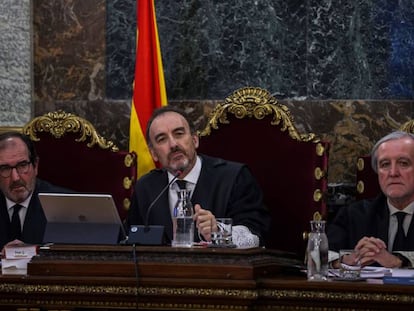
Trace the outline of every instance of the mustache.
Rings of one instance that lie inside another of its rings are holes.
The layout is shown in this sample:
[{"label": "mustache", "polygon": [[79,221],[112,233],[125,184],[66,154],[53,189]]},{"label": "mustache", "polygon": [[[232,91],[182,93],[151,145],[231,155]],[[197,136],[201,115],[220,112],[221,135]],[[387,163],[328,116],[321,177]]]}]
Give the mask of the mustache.
[{"label": "mustache", "polygon": [[23,181],[20,180],[18,181],[13,182],[10,186],[11,189],[21,187],[26,187],[26,183]]},{"label": "mustache", "polygon": [[186,152],[182,150],[182,149],[177,146],[177,147],[172,148],[169,153],[168,156],[170,158],[172,157],[175,152],[180,152],[186,155]]}]

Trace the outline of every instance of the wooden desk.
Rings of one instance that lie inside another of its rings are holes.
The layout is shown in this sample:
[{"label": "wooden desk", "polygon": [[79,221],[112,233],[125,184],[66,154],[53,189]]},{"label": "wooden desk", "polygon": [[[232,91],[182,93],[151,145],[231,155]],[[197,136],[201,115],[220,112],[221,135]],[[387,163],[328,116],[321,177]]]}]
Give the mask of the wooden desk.
[{"label": "wooden desk", "polygon": [[0,276],[0,310],[36,310],[36,308],[50,310],[71,310],[76,308],[110,310],[150,310],[288,310],[294,308],[302,310],[389,309],[411,309],[414,302],[414,288],[410,286],[377,285],[364,283],[324,282],[307,282],[304,275],[299,275],[295,265],[299,262],[288,254],[268,250],[258,249],[245,250],[200,248],[180,249],[165,247],[138,247],[136,251],[137,265],[135,263],[133,248],[129,246],[104,247],[100,246],[56,246],[33,259],[28,268],[28,276],[16,276],[6,275]]},{"label": "wooden desk", "polygon": [[284,310],[294,309],[299,310],[397,310],[414,310],[414,286],[374,284],[363,282],[349,282],[339,281],[317,282],[309,282],[303,278],[268,278],[257,281],[259,298],[255,306],[255,310],[278,310],[282,305]]}]

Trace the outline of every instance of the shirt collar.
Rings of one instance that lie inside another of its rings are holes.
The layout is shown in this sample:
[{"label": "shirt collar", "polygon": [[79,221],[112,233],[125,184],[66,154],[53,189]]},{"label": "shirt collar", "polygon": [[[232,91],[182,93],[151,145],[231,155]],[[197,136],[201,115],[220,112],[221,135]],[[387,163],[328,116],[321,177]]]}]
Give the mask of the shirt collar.
[{"label": "shirt collar", "polygon": [[[26,200],[18,204],[24,207],[25,208],[27,208],[28,207],[33,193],[31,193]],[[8,210],[9,209],[13,207],[13,206],[17,204],[17,203],[12,201],[6,197],[6,202]]]},{"label": "shirt collar", "polygon": [[403,211],[407,213],[408,214],[413,215],[414,213],[414,202],[412,202],[408,205],[402,210],[400,210],[395,207],[387,200],[389,210],[391,215],[393,215],[398,212],[401,211]]}]

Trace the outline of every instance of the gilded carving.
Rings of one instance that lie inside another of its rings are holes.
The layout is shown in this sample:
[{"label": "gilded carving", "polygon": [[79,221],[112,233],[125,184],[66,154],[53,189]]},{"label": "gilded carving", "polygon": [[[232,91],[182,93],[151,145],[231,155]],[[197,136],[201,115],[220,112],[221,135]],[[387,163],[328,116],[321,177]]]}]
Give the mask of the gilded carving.
[{"label": "gilded carving", "polygon": [[357,182],[357,192],[361,194],[364,193],[365,188],[364,184],[365,183],[361,180]]},{"label": "gilded carving", "polygon": [[[128,301],[116,299],[109,301],[105,299],[100,300],[99,297],[105,297],[108,295],[118,295],[121,297],[129,296],[131,298],[138,296],[160,296],[170,297],[177,296],[212,297],[221,299],[230,298],[234,298],[251,301],[258,298],[257,290],[237,289],[229,289],[195,288],[183,287],[179,288],[157,287],[139,287],[138,289],[134,286],[97,286],[75,285],[40,285],[18,284],[0,284],[0,293],[16,293],[21,294],[20,299],[0,299],[2,303],[19,305],[18,304],[30,305],[30,295],[42,294],[47,293],[52,295],[58,294],[60,299],[52,298],[39,299],[37,295],[36,304],[72,307],[80,306],[85,307],[99,307],[118,308],[133,307],[135,303]],[[160,309],[203,309],[214,310],[229,309],[229,304],[216,304],[153,302],[140,303],[138,300],[138,307],[148,307]],[[89,300],[81,300],[65,299],[64,296],[73,294],[90,295]],[[248,310],[247,306],[231,306],[231,310]]]},{"label": "gilded carving", "polygon": [[123,185],[124,189],[130,189],[133,183],[133,180],[130,178],[126,176],[127,177],[124,177],[123,181]]},{"label": "gilded carving", "polygon": [[316,152],[317,156],[323,156],[325,151],[325,149],[321,143],[317,143],[316,148]]},{"label": "gilded carving", "polygon": [[45,132],[49,133],[58,139],[63,137],[67,133],[79,133],[79,137],[75,141],[82,142],[89,140],[88,147],[92,147],[96,144],[103,149],[109,149],[114,152],[119,151],[119,148],[111,141],[99,135],[93,125],[88,121],[76,115],[60,110],[54,112],[50,112],[35,118],[25,125],[23,129],[23,133],[30,136],[31,140],[36,141],[40,140],[36,133]]},{"label": "gilded carving", "polygon": [[316,202],[318,202],[322,199],[323,195],[322,191],[320,189],[316,189],[314,192],[313,196],[313,200]]},{"label": "gilded carving", "polygon": [[316,211],[313,215],[313,221],[320,221],[322,220],[322,216],[319,211]]},{"label": "gilded carving", "polygon": [[410,133],[414,133],[414,120],[410,120],[406,122],[400,126],[400,130],[403,131],[409,132]]},{"label": "gilded carving", "polygon": [[354,291],[341,291],[335,292],[307,290],[278,290],[264,289],[259,291],[259,297],[271,298],[277,300],[294,299],[299,306],[301,300],[307,301],[315,299],[321,299],[325,301],[342,301],[346,300],[354,303],[361,302],[367,302],[380,304],[385,302],[414,303],[414,296],[406,294],[388,294],[384,293],[378,294],[374,292],[370,293]]},{"label": "gilded carving", "polygon": [[315,178],[318,180],[322,179],[325,175],[325,173],[320,167],[316,167],[314,173]]},{"label": "gilded carving", "polygon": [[205,136],[210,135],[212,129],[218,129],[219,124],[229,124],[227,113],[231,113],[236,117],[240,119],[247,117],[251,118],[253,117],[260,120],[269,115],[273,116],[271,123],[273,125],[280,125],[282,131],[288,131],[289,134],[293,139],[301,141],[310,141],[317,142],[319,140],[314,133],[300,134],[294,124],[293,118],[287,106],[278,103],[274,97],[266,90],[255,87],[246,87],[237,90],[225,99],[224,104],[218,104],[211,113],[209,119],[207,126],[198,134],[201,136]]},{"label": "gilded carving", "polygon": [[131,167],[135,162],[136,158],[135,153],[129,153],[125,156],[124,161],[124,163],[126,167]]},{"label": "gilded carving", "polygon": [[360,171],[364,170],[365,162],[363,158],[358,158],[357,163],[357,169]]},{"label": "gilded carving", "polygon": [[18,127],[6,126],[1,126],[0,129],[0,134],[11,131],[16,132],[22,132],[22,127]]},{"label": "gilded carving", "polygon": [[125,210],[129,210],[131,203],[130,199],[128,198],[124,198],[123,202],[123,206]]}]

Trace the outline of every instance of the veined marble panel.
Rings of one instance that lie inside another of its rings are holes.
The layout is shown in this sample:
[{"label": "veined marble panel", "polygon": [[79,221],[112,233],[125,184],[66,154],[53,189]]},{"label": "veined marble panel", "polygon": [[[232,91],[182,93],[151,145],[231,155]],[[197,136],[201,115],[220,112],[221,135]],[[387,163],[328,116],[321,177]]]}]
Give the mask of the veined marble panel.
[{"label": "veined marble panel", "polygon": [[[412,99],[414,95],[414,1],[377,0],[321,1],[317,0],[299,1],[266,0],[248,1],[229,0],[225,1],[173,1],[156,1],[156,11],[168,96],[174,100],[197,99],[220,99],[237,88],[249,85],[259,85],[284,98],[329,99]],[[115,98],[130,97],[133,77],[134,56],[131,52],[135,35],[134,10],[128,0],[108,0],[108,25],[111,49],[108,55],[108,93]]]},{"label": "veined marble panel", "polygon": [[[356,157],[367,152],[378,138],[413,117],[414,63],[414,26],[414,2],[406,0],[294,1],[270,0],[243,1],[225,0],[155,1],[168,98],[172,104],[181,106],[188,111],[199,128],[204,127],[209,110],[240,86],[258,86],[267,89],[290,108],[301,131],[314,133],[331,142],[329,182],[354,182]],[[123,149],[128,149],[129,117],[135,54],[135,0],[91,0],[85,1],[63,0],[36,0],[34,2],[36,115],[60,108],[79,114],[92,121],[106,137],[113,139]]]},{"label": "veined marble panel", "polygon": [[79,1],[69,0],[63,1],[37,0],[33,2],[34,8],[34,54],[35,58],[34,65],[35,90],[36,100],[43,101],[66,100],[86,100],[95,101],[105,98],[105,28],[106,0],[95,0]]},{"label": "veined marble panel", "polygon": [[32,42],[31,37],[32,33],[31,28],[31,7],[30,0],[2,0],[0,3],[0,100],[0,126],[20,126],[25,123],[30,119],[32,112],[32,75],[31,64]]},{"label": "veined marble panel", "polygon": [[[136,18],[136,1],[126,0],[107,0],[106,3],[107,8],[106,21],[106,92],[107,97],[113,99],[123,99],[132,97],[132,84],[134,79],[135,61]],[[158,3],[161,1],[154,1]]]},{"label": "veined marble panel", "polygon": [[413,109],[414,101],[390,101],[368,100],[347,100],[303,101],[280,100],[280,102],[288,106],[294,117],[295,123],[299,130],[305,133],[312,132],[316,134],[322,139],[329,141],[331,145],[329,161],[329,172],[328,179],[329,183],[355,182],[356,162],[359,156],[369,154],[375,142],[383,136],[398,128],[405,122],[413,118]]}]

